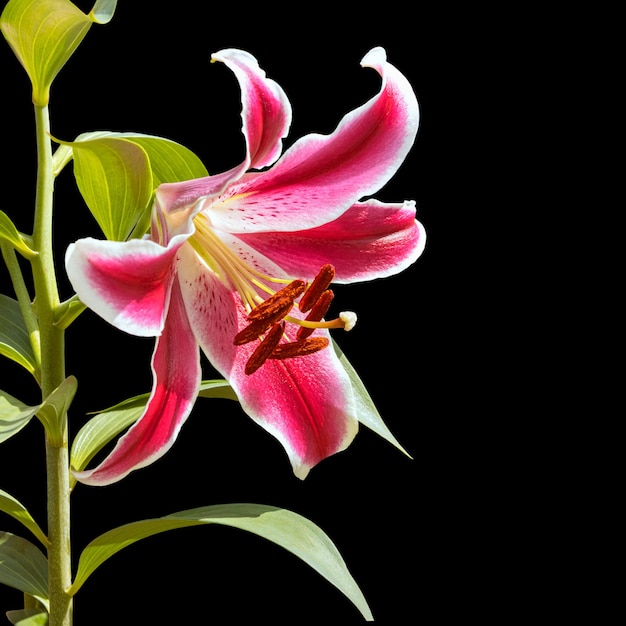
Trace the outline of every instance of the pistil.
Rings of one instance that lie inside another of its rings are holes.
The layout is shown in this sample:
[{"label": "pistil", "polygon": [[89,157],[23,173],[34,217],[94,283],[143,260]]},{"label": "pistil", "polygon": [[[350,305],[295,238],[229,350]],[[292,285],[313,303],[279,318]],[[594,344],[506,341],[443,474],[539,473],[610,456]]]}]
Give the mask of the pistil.
[{"label": "pistil", "polygon": [[[326,314],[334,297],[334,293],[330,290],[327,289],[326,291],[322,292],[316,302],[310,308],[310,312],[304,320],[308,322],[319,322]],[[297,340],[303,340],[310,336],[314,332],[315,328],[301,326],[298,330],[297,335]]]}]

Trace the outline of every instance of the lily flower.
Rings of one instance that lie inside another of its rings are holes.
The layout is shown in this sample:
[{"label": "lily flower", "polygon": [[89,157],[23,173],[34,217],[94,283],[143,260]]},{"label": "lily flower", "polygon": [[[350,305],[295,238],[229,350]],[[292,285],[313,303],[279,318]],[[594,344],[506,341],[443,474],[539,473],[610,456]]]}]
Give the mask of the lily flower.
[{"label": "lily flower", "polygon": [[153,388],[145,411],[98,466],[75,474],[82,483],[101,485],[112,483],[159,458],[172,446],[197,397],[201,379],[200,350],[232,386],[245,412],[283,444],[296,475],[303,480],[315,464],[348,446],[359,429],[353,384],[329,342],[329,329],[351,329],[357,317],[349,311],[325,320],[333,295],[330,284],[366,281],[400,272],[414,262],[424,249],[425,235],[412,200],[394,204],[367,199],[389,181],[409,152],[417,133],[419,114],[416,97],[406,78],[386,60],[386,51],[378,46],[365,55],[361,65],[375,69],[382,78],[379,94],[346,115],[330,135],[310,134],[297,141],[282,154],[282,142],[291,123],[291,106],[281,86],[268,78],[252,55],[233,48],[214,53],[211,60],[222,62],[236,75],[242,94],[242,130],[247,144],[244,162],[226,172],[190,181],[160,185],[156,191],[149,236],[122,242],[82,239],[69,246],[65,257],[69,279],[82,302],[114,326],[136,336],[157,336],[152,362]]}]

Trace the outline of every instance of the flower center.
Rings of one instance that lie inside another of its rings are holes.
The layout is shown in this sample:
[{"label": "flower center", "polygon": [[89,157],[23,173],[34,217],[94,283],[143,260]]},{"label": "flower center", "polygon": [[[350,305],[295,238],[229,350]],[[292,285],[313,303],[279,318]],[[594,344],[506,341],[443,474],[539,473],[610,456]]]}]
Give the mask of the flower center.
[{"label": "flower center", "polygon": [[[246,310],[250,323],[236,334],[233,341],[236,346],[259,340],[259,343],[246,364],[245,373],[249,375],[255,372],[269,359],[283,359],[304,356],[326,348],[330,342],[324,337],[310,337],[316,329],[342,328],[350,331],[356,322],[356,314],[344,311],[335,319],[323,320],[335,295],[329,288],[335,275],[334,266],[327,264],[322,266],[314,279],[310,284],[300,279],[293,280],[273,277],[262,273],[250,266],[218,237],[205,216],[201,213],[193,217],[196,231],[189,241],[195,251],[224,284],[231,286],[237,291]],[[297,325],[296,341],[283,341],[285,323]],[[304,319],[289,314],[295,306],[302,313],[308,313]],[[277,290],[272,289],[271,284],[286,285]]]}]

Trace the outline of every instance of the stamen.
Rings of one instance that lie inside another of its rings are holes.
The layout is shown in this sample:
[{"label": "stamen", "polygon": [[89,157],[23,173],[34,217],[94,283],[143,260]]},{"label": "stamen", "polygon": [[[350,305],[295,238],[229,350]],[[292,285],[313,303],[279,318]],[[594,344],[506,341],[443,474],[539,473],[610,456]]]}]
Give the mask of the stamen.
[{"label": "stamen", "polygon": [[309,337],[302,341],[284,343],[277,346],[268,358],[280,360],[295,357],[308,355],[324,349],[329,345],[329,340],[324,337]]},{"label": "stamen", "polygon": [[294,303],[295,298],[302,294],[306,287],[306,283],[302,280],[294,280],[285,287],[278,291],[254,308],[248,314],[248,319],[253,320],[262,319],[266,319],[274,316],[278,310],[283,310],[287,305],[290,310]]},{"label": "stamen", "polygon": [[[305,320],[317,322],[321,320],[327,312],[334,297],[334,293],[330,290],[325,290],[312,307]],[[296,338],[300,341],[305,339],[313,333],[315,329],[301,326],[298,330]]]},{"label": "stamen", "polygon": [[234,345],[242,345],[258,338],[272,326],[276,322],[284,317],[282,315],[275,318],[256,320],[244,328],[235,335],[233,342]]},{"label": "stamen", "polygon": [[302,312],[306,312],[311,309],[318,300],[323,292],[328,288],[334,278],[335,274],[334,267],[330,264],[325,264],[321,268],[313,281],[299,302],[299,307]]},{"label": "stamen", "polygon": [[244,369],[246,375],[250,375],[256,371],[261,367],[274,351],[280,340],[284,331],[284,322],[274,325],[257,347],[249,358]]}]

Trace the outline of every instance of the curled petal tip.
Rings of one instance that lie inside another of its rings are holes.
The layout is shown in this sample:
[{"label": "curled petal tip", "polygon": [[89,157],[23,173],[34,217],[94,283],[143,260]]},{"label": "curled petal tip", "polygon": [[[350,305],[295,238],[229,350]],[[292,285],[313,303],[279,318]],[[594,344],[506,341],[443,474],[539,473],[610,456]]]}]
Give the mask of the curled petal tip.
[{"label": "curled petal tip", "polygon": [[361,61],[361,65],[364,67],[374,67],[382,64],[386,62],[387,60],[386,50],[382,46],[378,46],[373,48],[365,55]]}]

